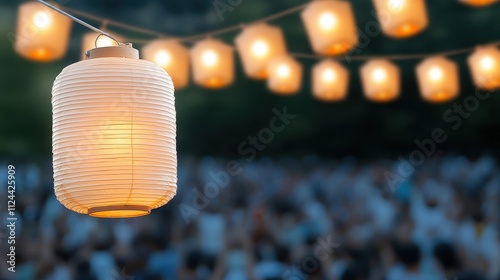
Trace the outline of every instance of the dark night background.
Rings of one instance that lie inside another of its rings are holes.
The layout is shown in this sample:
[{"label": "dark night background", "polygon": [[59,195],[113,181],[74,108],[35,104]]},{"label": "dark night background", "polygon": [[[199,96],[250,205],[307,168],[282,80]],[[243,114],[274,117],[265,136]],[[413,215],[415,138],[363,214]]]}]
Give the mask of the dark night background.
[{"label": "dark night background", "polygon": [[[402,91],[400,99],[390,104],[373,104],[362,96],[358,72],[361,62],[343,63],[349,68],[351,77],[349,95],[347,101],[331,104],[318,102],[310,95],[310,68],[317,60],[301,60],[305,70],[302,91],[296,96],[284,97],[271,94],[265,87],[265,82],[250,80],[243,75],[240,60],[236,58],[236,82],[225,90],[207,91],[191,83],[188,88],[176,92],[178,116],[178,150],[180,154],[202,155],[206,154],[232,156],[237,154],[238,144],[268,125],[273,109],[287,105],[288,111],[299,116],[284,132],[276,134],[273,142],[260,155],[291,155],[316,154],[322,156],[335,156],[354,155],[364,158],[396,156],[415,149],[414,140],[428,138],[435,127],[442,127],[450,137],[440,148],[470,154],[489,151],[493,153],[500,144],[498,129],[500,121],[500,95],[494,93],[455,131],[443,119],[443,113],[457,103],[462,104],[465,97],[475,93],[464,54],[452,58],[460,65],[461,96],[452,102],[439,105],[426,103],[420,98],[414,70],[418,60],[396,62],[402,68]],[[19,1],[1,0],[0,7],[0,103],[0,156],[10,158],[32,158],[36,156],[48,157],[51,151],[51,115],[50,94],[52,82],[61,69],[79,59],[81,36],[87,29],[77,24],[73,25],[70,49],[64,60],[46,64],[28,61],[16,55],[7,35],[15,30],[16,10]],[[187,36],[254,20],[305,2],[296,0],[278,1],[243,1],[234,11],[223,13],[224,20],[220,22],[212,1],[197,0],[175,1],[93,1],[65,1],[60,4],[96,15],[177,36]],[[359,55],[430,53],[470,47],[497,40],[500,33],[500,4],[481,9],[471,8],[452,1],[428,1],[430,25],[426,31],[416,37],[404,40],[390,39],[382,35],[371,37],[368,45]],[[298,13],[270,22],[284,29],[289,52],[312,53]],[[374,20],[371,0],[353,1],[357,25],[363,32],[367,23]],[[113,31],[136,39],[142,35],[108,27]],[[237,31],[219,38],[231,44]]]}]

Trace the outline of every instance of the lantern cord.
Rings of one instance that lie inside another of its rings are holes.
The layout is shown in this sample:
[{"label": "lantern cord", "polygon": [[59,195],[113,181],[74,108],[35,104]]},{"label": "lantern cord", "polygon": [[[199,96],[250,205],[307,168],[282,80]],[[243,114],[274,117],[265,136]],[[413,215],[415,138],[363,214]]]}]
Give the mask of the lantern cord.
[{"label": "lantern cord", "polygon": [[123,45],[120,42],[108,33],[103,31],[98,28],[91,25],[84,21],[79,19],[64,11],[50,4],[45,2],[42,0],[36,0],[40,3],[61,14],[82,25],[92,30],[97,32],[101,35],[105,36],[113,40],[119,44],[119,45]]},{"label": "lantern cord", "polygon": [[[223,34],[243,29],[246,25],[250,25],[258,23],[267,22],[295,13],[305,8],[305,7],[311,3],[304,3],[286,10],[243,24],[239,24],[224,28],[204,33],[197,34],[186,37],[177,37],[172,35],[150,30],[124,23],[103,18],[64,6],[63,8],[67,11],[79,16],[102,23],[106,22],[106,24],[143,34],[166,38],[176,39],[182,42],[195,42],[202,38]],[[130,42],[141,43],[145,43],[149,40],[137,39],[131,39]],[[95,30],[98,28],[90,28],[100,33],[105,33],[105,32]]]},{"label": "lantern cord", "polygon": [[[335,56],[331,56],[319,55],[303,53],[290,53],[289,55],[297,58],[310,59],[328,59],[348,61],[360,61],[376,59],[383,59],[396,61],[397,60],[412,60],[421,59],[434,56],[454,56],[474,51],[477,46],[473,46],[475,47],[470,47],[461,49],[444,51],[443,52],[429,53],[402,54],[378,55],[362,55],[350,56],[349,53],[343,55]],[[500,41],[482,44],[480,45],[484,46],[500,46]]]}]

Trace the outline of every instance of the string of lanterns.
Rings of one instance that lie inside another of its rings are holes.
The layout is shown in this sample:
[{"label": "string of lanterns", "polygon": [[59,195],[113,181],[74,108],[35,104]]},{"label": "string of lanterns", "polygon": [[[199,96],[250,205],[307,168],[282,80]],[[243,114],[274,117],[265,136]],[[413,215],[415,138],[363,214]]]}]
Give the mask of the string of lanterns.
[{"label": "string of lanterns", "polygon": [[[243,29],[235,39],[235,47],[210,37],[192,36],[193,40],[180,38],[156,39],[146,43],[142,49],[143,58],[159,65],[168,73],[177,89],[185,88],[189,83],[191,72],[194,83],[204,88],[217,89],[227,87],[233,83],[235,70],[234,50],[238,53],[242,63],[245,75],[252,79],[267,80],[267,88],[276,94],[291,95],[301,90],[303,68],[296,58],[311,57],[323,59],[313,67],[311,91],[314,97],[322,101],[340,101],[347,97],[349,74],[345,67],[335,60],[341,60],[337,56],[347,53],[357,45],[358,39],[353,11],[350,2],[331,0],[318,0],[281,12],[279,16],[302,10],[301,15],[314,55],[294,54],[288,52],[282,30],[261,20],[248,25],[212,32],[220,34],[238,29]],[[72,21],[35,1],[20,5],[19,10],[15,48],[19,55],[32,60],[44,62],[60,59],[66,53]],[[429,25],[425,0],[373,0],[378,20],[385,35],[396,38],[406,38],[417,35]],[[424,58],[416,67],[417,78],[422,98],[427,101],[436,103],[449,101],[457,96],[460,92],[458,65],[443,54]],[[400,94],[400,69],[389,59],[366,57],[367,61],[360,69],[363,92],[367,99],[376,102],[388,102],[397,99]],[[469,56],[468,62],[475,85],[479,88],[491,90],[500,88],[500,52],[494,43],[488,46],[479,47]],[[82,45],[82,53],[95,47],[113,46],[117,43],[104,35],[96,40],[98,33],[91,32],[84,35]],[[472,6],[482,6],[494,3],[499,0],[458,0]],[[126,38],[113,34],[117,41],[123,42]],[[195,42],[190,49],[181,42]],[[100,19],[103,23],[116,24],[106,19]]]}]

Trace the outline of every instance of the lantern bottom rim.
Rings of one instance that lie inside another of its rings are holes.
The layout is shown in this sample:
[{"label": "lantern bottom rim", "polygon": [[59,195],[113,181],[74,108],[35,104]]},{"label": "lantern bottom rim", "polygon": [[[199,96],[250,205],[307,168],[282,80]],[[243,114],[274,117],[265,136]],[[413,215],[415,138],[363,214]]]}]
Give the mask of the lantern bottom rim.
[{"label": "lantern bottom rim", "polygon": [[114,206],[93,207],[88,209],[88,215],[99,218],[128,218],[144,216],[150,214],[151,208],[147,206],[133,205],[116,205]]}]

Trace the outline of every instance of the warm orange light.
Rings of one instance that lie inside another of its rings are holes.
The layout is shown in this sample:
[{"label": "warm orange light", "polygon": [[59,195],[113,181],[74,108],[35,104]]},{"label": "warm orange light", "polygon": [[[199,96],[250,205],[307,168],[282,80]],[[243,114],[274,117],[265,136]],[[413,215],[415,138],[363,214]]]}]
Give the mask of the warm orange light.
[{"label": "warm orange light", "polygon": [[72,22],[70,19],[56,12],[41,4],[34,1],[30,1],[20,5],[18,11],[17,24],[15,38],[15,49],[18,54],[26,58],[37,61],[43,61],[43,62],[56,60],[64,56],[67,50]]},{"label": "warm orange light", "polygon": [[430,69],[429,68],[428,76],[430,81],[436,82],[440,82],[443,78],[443,71],[439,66],[435,66]]},{"label": "warm orange light", "polygon": [[382,30],[387,36],[398,38],[404,38],[413,36],[423,31],[428,25],[428,18],[425,0],[373,0]]},{"label": "warm orange light", "polygon": [[33,18],[33,21],[37,27],[42,28],[47,28],[50,24],[51,22],[50,17],[47,13],[43,11],[40,11],[36,13]]},{"label": "warm orange light", "polygon": [[469,56],[468,61],[469,67],[472,75],[473,80],[477,88],[492,90],[500,88],[500,50],[493,46],[486,47],[479,47]]},{"label": "warm orange light", "polygon": [[207,39],[197,43],[191,50],[191,59],[193,71],[193,75],[195,83],[203,87],[215,89],[225,87],[231,84],[234,79],[234,56],[232,47],[215,39]]},{"label": "warm orange light", "polygon": [[344,100],[347,95],[349,72],[340,63],[330,60],[325,60],[313,66],[312,75],[312,93],[315,98],[322,101],[332,102]]},{"label": "warm orange light", "polygon": [[155,63],[163,67],[169,66],[172,60],[172,56],[171,55],[168,51],[161,50],[157,52],[155,56]]},{"label": "warm orange light", "polygon": [[299,91],[301,86],[302,80],[302,65],[293,58],[288,56],[282,56],[274,59],[269,63],[268,70],[269,75],[267,84],[269,89],[274,92],[278,94],[288,95],[293,94]]},{"label": "warm orange light", "polygon": [[358,39],[353,11],[349,2],[337,1],[312,1],[302,13],[301,16],[305,26],[311,46],[316,53],[327,55],[336,55],[348,52],[351,49],[357,44]]},{"label": "warm orange light", "polygon": [[202,61],[204,65],[205,66],[210,68],[211,67],[215,67],[213,66],[217,65],[218,59],[218,55],[215,51],[211,50],[207,50],[203,52],[202,57]]},{"label": "warm orange light", "polygon": [[256,40],[252,45],[252,51],[254,55],[255,56],[259,58],[264,57],[268,54],[269,50],[269,47],[266,41],[262,40]]},{"label": "warm orange light", "polygon": [[319,26],[324,30],[330,30],[334,28],[337,24],[337,17],[333,14],[329,12],[324,12],[319,18]]},{"label": "warm orange light", "polygon": [[264,79],[268,76],[267,69],[269,61],[276,57],[281,56],[286,54],[286,47],[284,37],[282,32],[279,28],[263,23],[258,23],[244,28],[241,34],[237,36],[235,41],[238,52],[242,61],[245,73],[248,77],[256,79]]},{"label": "warm orange light", "polygon": [[459,2],[460,2],[467,5],[475,7],[482,7],[493,4],[494,3],[498,2],[498,0],[459,0]]},{"label": "warm orange light", "polygon": [[155,63],[163,68],[171,77],[176,90],[186,87],[189,83],[189,67],[190,63],[189,58],[189,50],[178,41],[171,39],[159,39],[151,42],[144,46],[142,50],[143,58],[147,60]]},{"label": "warm orange light", "polygon": [[387,102],[395,100],[399,97],[400,89],[400,72],[397,66],[386,60],[372,60],[363,65],[360,70],[364,94],[367,99],[376,102]]},{"label": "warm orange light", "polygon": [[427,59],[426,59],[419,64],[416,69],[418,81],[422,97],[429,102],[445,102],[454,99],[459,93],[459,80],[458,67],[455,62],[449,60],[444,57],[432,57]]}]

